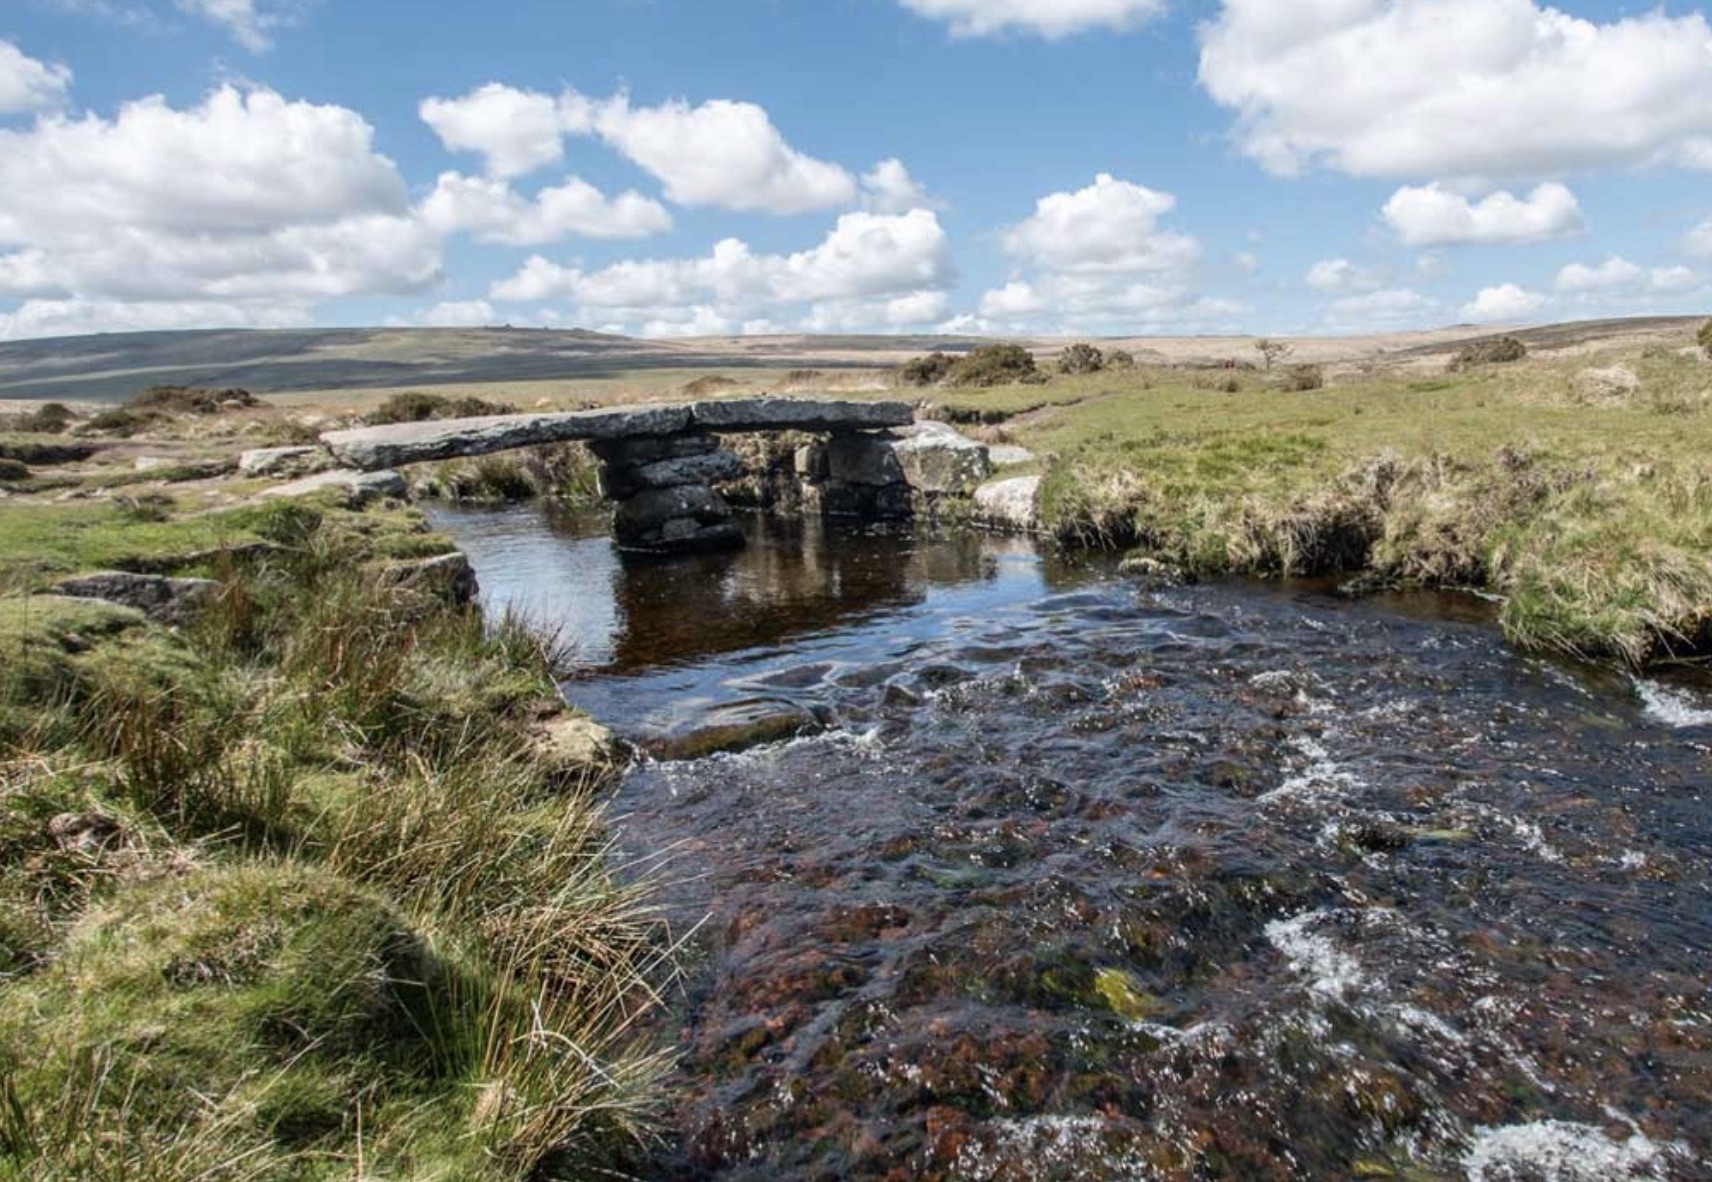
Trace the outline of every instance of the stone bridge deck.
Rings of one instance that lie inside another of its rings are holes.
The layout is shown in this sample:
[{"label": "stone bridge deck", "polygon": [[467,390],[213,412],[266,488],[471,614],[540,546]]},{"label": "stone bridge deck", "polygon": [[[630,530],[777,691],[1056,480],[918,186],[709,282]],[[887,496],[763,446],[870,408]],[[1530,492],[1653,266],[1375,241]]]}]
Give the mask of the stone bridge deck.
[{"label": "stone bridge deck", "polygon": [[[828,512],[890,511],[911,500],[910,460],[897,450],[913,443],[881,432],[913,424],[914,408],[905,402],[835,401],[762,397],[678,404],[653,404],[565,413],[507,415],[382,426],[325,433],[320,442],[343,464],[369,472],[424,462],[485,455],[522,447],[568,442],[585,442],[602,462],[601,489],[617,506],[613,532],[621,545],[631,549],[673,552],[741,546],[742,534],[731,522],[730,509],[713,485],[742,475],[738,457],[720,447],[718,435],[794,431],[831,435],[828,445],[803,461],[805,479],[836,493],[822,504]],[[959,451],[969,474],[982,475],[991,470],[985,449],[940,428],[933,447]]]}]

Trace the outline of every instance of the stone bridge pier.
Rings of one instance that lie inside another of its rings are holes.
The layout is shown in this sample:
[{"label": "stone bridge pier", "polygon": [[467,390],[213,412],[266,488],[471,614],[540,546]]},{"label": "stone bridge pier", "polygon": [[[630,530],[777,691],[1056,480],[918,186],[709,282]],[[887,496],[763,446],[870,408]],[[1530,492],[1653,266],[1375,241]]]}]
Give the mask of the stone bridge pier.
[{"label": "stone bridge pier", "polygon": [[992,470],[985,448],[936,423],[913,426],[913,406],[902,402],[834,401],[761,397],[676,405],[654,405],[554,414],[512,415],[396,425],[326,433],[321,442],[344,464],[369,472],[421,462],[482,455],[527,446],[573,441],[584,442],[602,463],[600,481],[603,495],[615,502],[614,531],[620,546],[632,550],[673,553],[740,547],[744,539],[716,485],[743,475],[743,462],[720,444],[723,435],[797,431],[822,436],[823,442],[802,450],[797,466],[810,503],[831,515],[907,517],[918,496],[969,492]]}]

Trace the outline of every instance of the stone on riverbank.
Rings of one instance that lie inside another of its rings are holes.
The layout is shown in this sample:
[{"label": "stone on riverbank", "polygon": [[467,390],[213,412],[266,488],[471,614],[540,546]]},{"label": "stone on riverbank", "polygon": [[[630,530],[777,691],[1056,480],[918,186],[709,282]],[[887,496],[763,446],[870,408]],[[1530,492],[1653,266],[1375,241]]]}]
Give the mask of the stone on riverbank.
[{"label": "stone on riverbank", "polygon": [[305,475],[331,464],[333,459],[320,447],[298,446],[258,449],[242,452],[238,462],[239,474],[254,477],[285,475]]},{"label": "stone on riverbank", "polygon": [[1041,477],[1037,475],[994,482],[978,487],[974,493],[975,519],[982,524],[1003,528],[1032,532],[1038,530],[1040,525],[1038,499]]},{"label": "stone on riverbank", "polygon": [[261,495],[272,498],[293,498],[309,496],[328,490],[342,490],[346,495],[347,505],[356,508],[378,499],[407,497],[407,484],[397,472],[388,470],[368,472],[338,469],[333,471],[322,473],[266,490]]},{"label": "stone on riverbank", "polygon": [[173,626],[189,624],[204,612],[220,589],[219,582],[198,578],[170,578],[165,576],[121,571],[101,571],[62,581],[53,588],[56,594],[71,598],[97,600],[138,610],[155,622]]}]

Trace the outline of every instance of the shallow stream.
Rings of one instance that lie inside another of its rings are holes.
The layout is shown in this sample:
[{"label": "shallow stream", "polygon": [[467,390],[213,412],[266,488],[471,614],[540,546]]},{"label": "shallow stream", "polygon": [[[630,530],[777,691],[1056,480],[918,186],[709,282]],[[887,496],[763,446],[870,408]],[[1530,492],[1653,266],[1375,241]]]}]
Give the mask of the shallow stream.
[{"label": "shallow stream", "polygon": [[1690,681],[1631,680],[1509,651],[1478,600],[1435,595],[1339,601],[1319,585],[1239,583],[1149,592],[1094,564],[1041,555],[1029,542],[964,534],[937,539],[751,521],[747,552],[669,564],[621,562],[597,522],[524,510],[435,513],[475,561],[487,605],[514,605],[562,626],[587,664],[565,695],[619,732],[647,744],[713,715],[797,712],[821,733],[732,755],[637,765],[612,803],[622,849],[662,869],[665,902],[692,949],[669,1022],[685,1056],[668,1138],[643,1176],[654,1179],[954,1179],[975,1182],[1146,1179],[1712,1179],[1712,690]]}]

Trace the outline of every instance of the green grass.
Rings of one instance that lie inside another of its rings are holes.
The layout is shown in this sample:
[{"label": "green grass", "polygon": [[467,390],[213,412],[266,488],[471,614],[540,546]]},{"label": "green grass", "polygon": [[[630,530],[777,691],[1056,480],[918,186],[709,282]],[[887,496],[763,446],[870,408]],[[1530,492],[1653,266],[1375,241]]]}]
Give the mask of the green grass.
[{"label": "green grass", "polygon": [[[1051,457],[1043,490],[1043,513],[1060,537],[1085,543],[1131,545],[1199,573],[1366,573],[1388,582],[1484,588],[1504,597],[1503,627],[1524,647],[1634,663],[1702,655],[1712,637],[1712,368],[1670,349],[1544,361],[1431,377],[1347,377],[1326,390],[1291,393],[1244,374],[1239,394],[1197,389],[1187,376],[1158,370],[1057,379],[1044,393],[1061,402],[1007,422],[1005,434]],[[1582,368],[1619,362],[1638,372],[1643,388],[1635,397],[1592,401],[1577,392],[1572,378]],[[1024,406],[1044,392],[1020,387],[1002,393]]]},{"label": "green grass", "polygon": [[[125,555],[162,565],[210,542],[259,539],[267,551],[205,560],[224,585],[207,619],[176,634],[127,609],[31,593],[0,599],[0,1179],[492,1179],[590,1178],[622,1167],[645,1134],[664,1062],[638,1033],[668,951],[639,891],[612,880],[593,766],[580,780],[536,738],[535,726],[558,712],[551,641],[451,604],[438,589],[377,577],[389,561],[448,549],[413,512],[395,507],[363,513],[295,502],[204,518],[123,521],[107,506],[0,506],[0,531],[48,549],[54,569],[83,569]],[[41,556],[7,548],[0,570],[16,585],[43,573]]]}]

